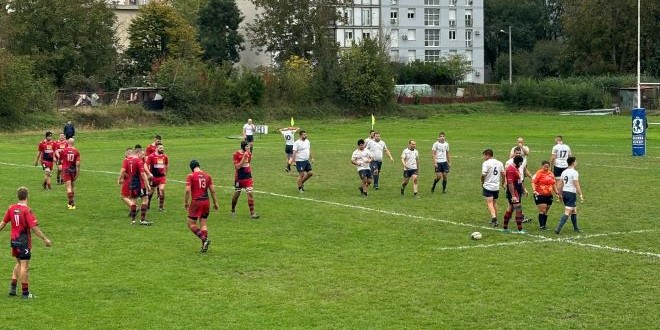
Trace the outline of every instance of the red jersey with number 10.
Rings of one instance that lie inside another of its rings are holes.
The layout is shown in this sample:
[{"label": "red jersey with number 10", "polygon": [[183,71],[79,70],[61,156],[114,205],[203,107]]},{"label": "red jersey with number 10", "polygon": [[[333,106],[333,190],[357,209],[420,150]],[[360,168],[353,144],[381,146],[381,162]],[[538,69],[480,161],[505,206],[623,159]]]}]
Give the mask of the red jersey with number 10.
[{"label": "red jersey with number 10", "polygon": [[76,171],[76,165],[80,160],[80,155],[78,150],[74,147],[67,147],[60,152],[60,158],[62,165],[63,170]]},{"label": "red jersey with number 10", "polygon": [[186,182],[186,186],[189,186],[190,188],[192,200],[206,200],[209,198],[208,189],[213,184],[212,179],[209,175],[204,172],[200,170],[187,175]]},{"label": "red jersey with number 10", "polygon": [[27,235],[28,248],[31,248],[31,228],[38,226],[38,222],[36,218],[29,207],[25,204],[17,203],[18,204],[11,205],[5,214],[3,221],[5,223],[11,222],[11,240],[17,240],[22,234]]}]

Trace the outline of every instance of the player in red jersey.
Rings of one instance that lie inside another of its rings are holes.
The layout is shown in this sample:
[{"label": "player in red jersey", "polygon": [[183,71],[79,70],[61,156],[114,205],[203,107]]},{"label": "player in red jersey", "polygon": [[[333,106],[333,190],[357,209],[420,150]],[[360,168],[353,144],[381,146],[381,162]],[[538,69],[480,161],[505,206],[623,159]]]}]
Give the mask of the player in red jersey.
[{"label": "player in red jersey", "polygon": [[216,193],[211,176],[201,170],[198,160],[191,160],[190,167],[193,172],[186,177],[186,186],[184,198],[184,206],[188,211],[188,227],[202,242],[201,252],[206,252],[210,243],[208,238],[207,219],[210,212],[209,207],[209,191],[213,202],[214,211],[219,209],[216,197]]},{"label": "player in red jersey", "polygon": [[74,184],[80,172],[80,153],[74,146],[74,138],[67,139],[68,146],[60,152],[59,158],[60,157],[62,165],[62,180],[64,181],[66,188],[68,200],[68,210],[76,210],[74,198]]},{"label": "player in red jersey", "polygon": [[44,173],[43,189],[51,189],[51,178],[53,166],[54,158],[54,151],[55,145],[52,139],[52,132],[48,131],[45,134],[45,139],[40,142],[38,146],[38,152],[36,160],[34,165],[36,166],[41,163]]},{"label": "player in red jersey", "polygon": [[61,160],[59,156],[60,152],[68,146],[67,140],[65,138],[65,134],[60,132],[58,140],[57,139],[54,143],[54,158],[55,162],[57,165],[57,184],[62,184],[65,182],[61,179],[61,175],[62,169]]},{"label": "player in red jersey", "polygon": [[140,208],[140,225],[151,225],[152,223],[146,220],[147,206],[147,199],[145,198],[149,192],[148,177],[142,162],[132,149],[128,149],[126,153],[126,157],[123,161],[118,180],[118,184],[122,184],[121,195],[122,200],[129,206],[132,225],[136,223],[137,205],[137,198],[142,197],[142,204]]},{"label": "player in red jersey", "polygon": [[233,162],[235,169],[235,181],[234,185],[235,191],[232,200],[231,214],[235,217],[235,208],[242,189],[245,189],[247,196],[247,201],[250,213],[250,217],[253,219],[258,219],[259,215],[254,212],[254,201],[252,192],[253,190],[253,182],[250,164],[252,155],[251,152],[246,150],[246,149],[249,144],[247,141],[241,141],[241,149],[237,150],[233,155]]},{"label": "player in red jersey", "polygon": [[521,203],[522,195],[526,193],[526,192],[521,181],[521,175],[519,169],[523,162],[523,156],[518,155],[513,158],[513,164],[506,168],[506,173],[505,175],[507,187],[507,191],[506,193],[509,204],[504,216],[503,231],[510,232],[508,228],[508,224],[512,216],[512,214],[515,210],[515,219],[517,226],[517,232],[522,234],[526,233],[523,229],[522,225],[523,221],[523,215]]},{"label": "player in red jersey", "polygon": [[151,191],[148,200],[148,205],[149,207],[154,193],[157,189],[159,200],[159,211],[164,211],[165,189],[167,169],[168,169],[168,157],[164,152],[164,146],[159,141],[156,145],[156,151],[147,156],[146,164],[148,169],[152,174],[151,183]]},{"label": "player in red jersey", "polygon": [[157,144],[162,143],[161,139],[162,140],[160,135],[155,135],[153,142],[146,147],[145,153],[147,157],[151,155],[153,153],[157,151]]},{"label": "player in red jersey", "polygon": [[22,298],[27,299],[34,298],[29,289],[29,283],[28,274],[32,248],[31,231],[45,242],[45,246],[49,247],[53,244],[43,233],[38,226],[38,221],[27,204],[28,200],[28,189],[24,187],[20,187],[17,191],[18,203],[10,206],[5,214],[2,222],[0,225],[0,232],[6,227],[7,223],[11,222],[11,248],[12,254],[16,259],[16,264],[13,269],[12,277],[9,296],[17,296],[17,285],[20,280],[22,287]]}]

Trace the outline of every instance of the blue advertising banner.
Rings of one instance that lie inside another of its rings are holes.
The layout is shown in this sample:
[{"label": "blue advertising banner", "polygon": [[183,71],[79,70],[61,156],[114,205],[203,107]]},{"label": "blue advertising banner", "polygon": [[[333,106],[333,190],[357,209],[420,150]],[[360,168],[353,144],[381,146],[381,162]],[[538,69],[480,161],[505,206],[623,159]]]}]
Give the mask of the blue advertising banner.
[{"label": "blue advertising banner", "polygon": [[634,108],[632,111],[632,156],[644,156],[646,147],[646,116],[644,108]]}]

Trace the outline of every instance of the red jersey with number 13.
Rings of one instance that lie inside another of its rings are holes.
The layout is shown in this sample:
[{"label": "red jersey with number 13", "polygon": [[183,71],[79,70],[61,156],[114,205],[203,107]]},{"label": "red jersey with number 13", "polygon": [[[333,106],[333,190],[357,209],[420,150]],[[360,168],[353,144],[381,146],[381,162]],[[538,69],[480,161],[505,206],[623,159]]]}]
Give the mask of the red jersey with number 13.
[{"label": "red jersey with number 13", "polygon": [[186,179],[186,185],[190,186],[191,196],[192,200],[205,200],[209,198],[208,189],[212,184],[212,179],[209,175],[204,172],[200,170],[201,171],[194,172],[188,175]]}]

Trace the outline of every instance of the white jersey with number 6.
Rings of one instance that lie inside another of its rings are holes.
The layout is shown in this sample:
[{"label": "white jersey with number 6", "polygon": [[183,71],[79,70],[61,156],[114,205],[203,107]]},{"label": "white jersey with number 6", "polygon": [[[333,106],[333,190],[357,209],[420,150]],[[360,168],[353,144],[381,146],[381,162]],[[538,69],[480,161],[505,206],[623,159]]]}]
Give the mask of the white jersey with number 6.
[{"label": "white jersey with number 6", "polygon": [[493,158],[483,161],[482,168],[482,175],[485,175],[484,179],[483,188],[492,191],[498,191],[501,183],[501,174],[504,170],[503,164],[499,161]]}]

